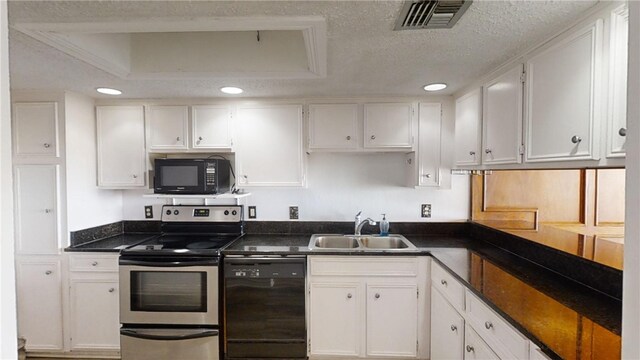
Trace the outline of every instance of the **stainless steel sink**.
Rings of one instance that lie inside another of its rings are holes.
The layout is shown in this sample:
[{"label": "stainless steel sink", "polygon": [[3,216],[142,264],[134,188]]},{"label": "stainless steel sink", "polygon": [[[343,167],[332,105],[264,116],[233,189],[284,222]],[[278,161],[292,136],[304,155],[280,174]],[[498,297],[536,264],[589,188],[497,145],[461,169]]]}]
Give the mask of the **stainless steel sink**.
[{"label": "stainless steel sink", "polygon": [[327,234],[315,234],[310,237],[309,248],[312,250],[350,251],[367,251],[371,252],[380,251],[409,251],[416,250],[416,247],[402,235],[392,234],[388,236],[366,235],[359,236],[353,235]]},{"label": "stainless steel sink", "polygon": [[312,244],[316,247],[320,248],[341,249],[349,249],[358,248],[359,246],[357,239],[340,235],[313,235],[312,238]]}]

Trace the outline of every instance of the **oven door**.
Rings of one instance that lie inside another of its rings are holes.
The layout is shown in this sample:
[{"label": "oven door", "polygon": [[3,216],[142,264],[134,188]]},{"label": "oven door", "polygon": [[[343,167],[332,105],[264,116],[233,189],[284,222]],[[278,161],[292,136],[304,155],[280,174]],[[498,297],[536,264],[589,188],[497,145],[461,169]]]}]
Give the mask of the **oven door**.
[{"label": "oven door", "polygon": [[175,193],[180,194],[201,194],[205,192],[205,173],[206,161],[198,159],[156,159],[154,165],[154,192],[171,194]]},{"label": "oven door", "polygon": [[218,259],[213,260],[193,259],[182,259],[175,261],[159,260],[121,259],[119,268],[120,276],[120,322],[124,324],[173,324],[196,325],[218,325]]}]

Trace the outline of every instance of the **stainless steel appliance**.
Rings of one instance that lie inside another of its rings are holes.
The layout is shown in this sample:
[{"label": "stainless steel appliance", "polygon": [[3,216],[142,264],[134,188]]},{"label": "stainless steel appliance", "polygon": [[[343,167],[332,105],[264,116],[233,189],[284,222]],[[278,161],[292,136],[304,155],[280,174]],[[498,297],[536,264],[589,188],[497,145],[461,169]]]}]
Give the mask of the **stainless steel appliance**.
[{"label": "stainless steel appliance", "polygon": [[164,206],[162,210],[161,235],[122,250],[119,258],[120,288],[121,355],[123,360],[146,360],[171,359],[210,360],[219,358],[220,332],[219,323],[218,288],[220,249],[243,234],[243,215],[241,206]]},{"label": "stainless steel appliance", "polygon": [[225,359],[306,359],[307,350],[306,343],[305,300],[305,256],[297,257],[234,258],[228,257],[224,259],[224,302],[225,326]]},{"label": "stainless steel appliance", "polygon": [[219,159],[156,159],[154,162],[154,193],[171,194],[219,194],[224,193],[230,190],[230,181],[231,166],[229,160]]}]

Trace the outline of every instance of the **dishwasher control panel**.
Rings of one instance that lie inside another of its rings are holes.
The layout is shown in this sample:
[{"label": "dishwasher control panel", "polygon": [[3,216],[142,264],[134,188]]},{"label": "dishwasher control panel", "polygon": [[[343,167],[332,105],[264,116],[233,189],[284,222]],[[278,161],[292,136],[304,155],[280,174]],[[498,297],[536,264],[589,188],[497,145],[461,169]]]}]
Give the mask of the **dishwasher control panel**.
[{"label": "dishwasher control panel", "polygon": [[243,262],[236,263],[232,260],[225,260],[224,269],[225,278],[305,278],[305,265],[304,261],[295,262],[283,261],[278,259],[251,263]]}]

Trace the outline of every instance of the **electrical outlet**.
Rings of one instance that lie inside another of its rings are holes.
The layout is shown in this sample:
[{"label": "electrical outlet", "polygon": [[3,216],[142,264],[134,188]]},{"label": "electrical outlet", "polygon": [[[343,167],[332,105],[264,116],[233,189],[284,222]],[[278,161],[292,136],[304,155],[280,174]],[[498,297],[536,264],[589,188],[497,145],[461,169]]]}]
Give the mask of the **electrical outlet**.
[{"label": "electrical outlet", "polygon": [[249,206],[248,209],[248,215],[249,219],[256,219],[257,217],[256,206]]},{"label": "electrical outlet", "polygon": [[148,219],[152,219],[153,217],[153,206],[146,206],[144,207],[145,211],[145,218]]},{"label": "electrical outlet", "polygon": [[298,219],[299,217],[299,215],[298,206],[290,206],[289,209],[289,218],[292,219]]},{"label": "electrical outlet", "polygon": [[431,204],[422,204],[421,207],[421,217],[426,218],[430,218],[432,209]]}]

